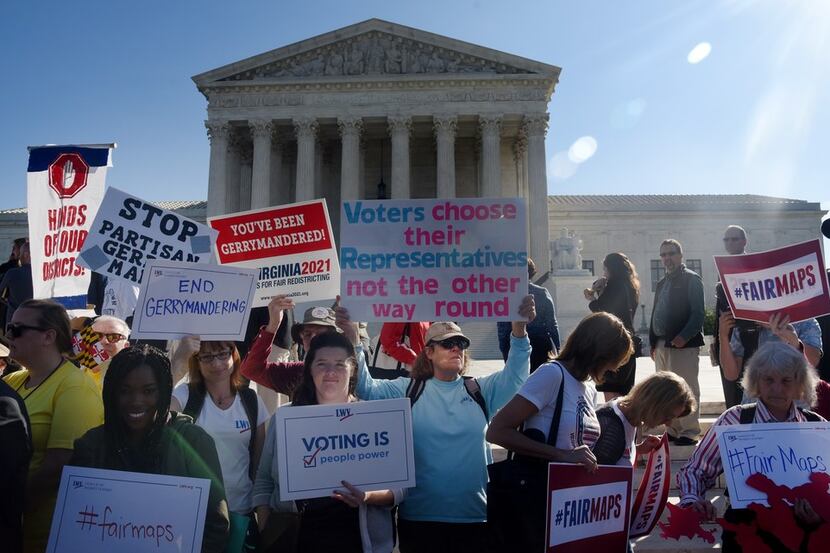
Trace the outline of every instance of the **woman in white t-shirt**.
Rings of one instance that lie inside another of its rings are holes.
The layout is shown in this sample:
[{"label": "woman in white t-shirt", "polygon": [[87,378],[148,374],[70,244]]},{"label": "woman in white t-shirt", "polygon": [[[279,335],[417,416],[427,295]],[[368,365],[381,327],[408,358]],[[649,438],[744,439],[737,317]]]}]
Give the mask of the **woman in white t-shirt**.
[{"label": "woman in white t-shirt", "polygon": [[601,428],[601,437],[593,447],[593,451],[599,464],[605,464],[634,467],[637,455],[648,453],[659,445],[661,439],[656,436],[646,436],[639,444],[635,444],[637,428],[653,428],[668,424],[674,419],[688,415],[695,407],[694,395],[686,382],[674,373],[664,371],[652,375],[634,386],[630,393],[623,397],[616,398],[599,408],[596,412]]},{"label": "woman in white t-shirt", "polygon": [[[247,524],[244,518],[252,512],[251,493],[255,474],[265,437],[265,424],[269,414],[263,402],[253,390],[244,385],[240,374],[241,358],[234,343],[229,341],[201,341],[199,348],[188,360],[188,381],[175,387],[170,410],[180,411],[193,416],[195,423],[206,431],[214,440],[219,459],[230,512],[240,516],[232,518],[232,535],[235,524]],[[255,428],[251,427],[255,418]]]}]

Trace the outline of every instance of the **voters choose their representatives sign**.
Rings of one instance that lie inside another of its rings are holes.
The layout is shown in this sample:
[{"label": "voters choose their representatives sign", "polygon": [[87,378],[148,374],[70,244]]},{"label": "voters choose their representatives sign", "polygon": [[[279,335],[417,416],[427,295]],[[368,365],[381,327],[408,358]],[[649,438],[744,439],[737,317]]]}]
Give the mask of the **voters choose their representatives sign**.
[{"label": "voters choose their representatives sign", "polygon": [[225,340],[244,341],[250,310],[250,306],[256,283],[256,272],[249,269],[211,265],[197,265],[152,259],[147,262],[146,275],[142,282],[130,337],[149,339],[179,339],[189,335],[198,335],[204,340]]},{"label": "voters choose their representatives sign", "polygon": [[768,507],[767,489],[785,487],[799,496],[797,489],[802,486],[808,487],[818,474],[823,481],[823,493],[827,492],[827,484],[830,480],[830,422],[807,422],[803,423],[774,423],[721,426],[716,427],[719,449],[732,507],[743,508],[754,502]]},{"label": "voters choose their representatives sign", "polygon": [[63,470],[46,553],[142,553],[150,551],[158,553],[199,553],[201,549],[210,485],[208,479],[138,473],[66,466]]},{"label": "voters choose their representatives sign", "polygon": [[407,398],[312,406],[285,406],[276,411],[277,438],[276,453],[278,462],[280,497],[281,501],[329,496],[333,490],[343,488],[341,481],[346,481],[365,491],[412,487],[416,485],[415,475],[410,402]]},{"label": "voters choose their representatives sign", "polygon": [[524,198],[466,198],[449,200],[366,200],[343,202],[341,216],[341,297],[353,320],[369,321],[514,320],[523,297],[528,294],[526,211]]},{"label": "voters choose their representatives sign", "polygon": [[549,463],[548,468],[548,499],[546,541],[546,551],[550,553],[583,553],[587,551],[626,551],[629,527],[631,487],[633,469],[629,467],[601,465],[596,473],[588,473],[582,465],[559,463]]},{"label": "voters choose their representatives sign", "polygon": [[79,256],[79,264],[105,276],[124,280],[135,285],[141,284],[145,266],[148,260],[155,259],[203,264],[212,262],[211,246],[215,238],[216,232],[204,225],[168,210],[163,209],[110,186],[106,193]]},{"label": "voters choose their representatives sign", "polygon": [[730,256],[718,256],[714,258],[727,299],[735,318],[767,323],[772,314],[781,312],[788,315],[793,323],[830,313],[830,297],[820,241],[817,239],[763,252]]},{"label": "voters choose their representatives sign", "polygon": [[302,302],[311,302],[336,298],[340,288],[340,271],[329,216],[324,199],[213,217],[207,223],[218,232],[216,251],[220,264],[255,269],[259,273],[253,307],[266,306],[275,295],[282,294]]}]

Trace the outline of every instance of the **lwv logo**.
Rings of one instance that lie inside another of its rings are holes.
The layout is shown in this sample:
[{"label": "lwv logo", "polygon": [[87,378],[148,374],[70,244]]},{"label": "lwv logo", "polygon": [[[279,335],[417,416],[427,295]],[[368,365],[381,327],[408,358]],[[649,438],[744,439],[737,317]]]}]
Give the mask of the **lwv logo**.
[{"label": "lwv logo", "polygon": [[48,170],[49,178],[49,186],[57,193],[59,198],[72,198],[81,190],[86,186],[89,169],[89,167],[80,154],[76,153],[64,153],[59,155],[55,161],[50,165]]}]

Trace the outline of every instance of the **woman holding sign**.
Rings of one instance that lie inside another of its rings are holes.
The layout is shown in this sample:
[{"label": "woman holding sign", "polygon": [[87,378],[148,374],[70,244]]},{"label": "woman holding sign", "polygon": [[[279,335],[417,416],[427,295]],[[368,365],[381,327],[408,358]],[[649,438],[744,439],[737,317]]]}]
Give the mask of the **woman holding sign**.
[{"label": "woman holding sign", "polygon": [[[403,498],[401,490],[384,490],[364,492],[343,480],[343,489],[334,490],[331,496],[296,501],[296,509],[299,513],[299,528],[297,540],[297,550],[302,553],[323,553],[334,551],[340,553],[391,552],[394,546],[394,533],[390,508]],[[340,333],[326,332],[312,339],[305,358],[302,376],[294,395],[292,405],[314,405],[347,403],[354,400],[356,358],[355,351],[349,339]],[[277,512],[284,512],[292,507],[279,499],[279,477],[276,453],[277,425],[271,420],[262,457],[268,461],[260,465],[255,483],[253,500],[261,529],[267,535],[268,520]],[[268,551],[291,550],[291,544],[279,543],[271,546]]]},{"label": "woman holding sign", "polygon": [[[678,477],[681,493],[680,505],[692,508],[710,520],[716,516],[716,510],[712,503],[704,498],[706,493],[724,470],[718,444],[716,428],[730,425],[784,422],[794,423],[825,420],[818,415],[795,405],[800,400],[811,406],[816,402],[817,372],[809,365],[801,352],[782,342],[769,342],[758,349],[749,362],[741,384],[747,395],[758,398],[757,403],[740,405],[727,409],[707,432],[685,466],[680,471]],[[810,529],[821,521],[808,501],[800,499],[792,506],[795,516],[805,529]],[[734,509],[728,508],[724,516],[727,522],[735,524],[749,524],[755,519],[755,513],[747,509]],[[734,532],[725,529],[722,536],[724,551],[741,551]],[[757,534],[776,551],[781,550],[781,544],[771,533],[760,530]]]},{"label": "woman holding sign", "polygon": [[228,510],[219,462],[213,440],[203,429],[193,424],[191,418],[169,410],[172,390],[172,378],[169,359],[159,350],[147,344],[122,350],[112,360],[104,380],[103,392],[104,408],[104,424],[89,431],[76,441],[74,454],[69,464],[75,466],[209,479],[211,483],[202,544],[202,552],[222,553],[225,549],[229,526]]},{"label": "woman holding sign", "polygon": [[[527,377],[530,364],[530,345],[526,330],[527,323],[536,316],[533,296],[527,295],[518,309],[519,320],[512,323],[511,345],[505,369],[475,380],[463,376],[470,362],[466,351],[471,342],[453,322],[437,322],[430,326],[425,337],[426,344],[412,365],[411,378],[403,377],[392,380],[379,380],[371,378],[363,355],[359,356],[358,398],[367,399],[383,399],[409,397],[413,405],[412,417],[417,486],[411,490],[400,510],[398,524],[401,552],[458,553],[487,551],[489,547],[486,524],[486,502],[487,464],[492,462],[492,453],[485,439],[490,417],[510,399]],[[337,308],[338,321],[349,319],[345,308]]]}]

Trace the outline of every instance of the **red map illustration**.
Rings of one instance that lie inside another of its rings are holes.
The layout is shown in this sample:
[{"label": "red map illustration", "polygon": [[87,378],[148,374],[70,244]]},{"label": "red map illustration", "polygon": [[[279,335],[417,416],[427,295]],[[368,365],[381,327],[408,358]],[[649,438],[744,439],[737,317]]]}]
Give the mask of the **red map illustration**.
[{"label": "red map illustration", "polygon": [[703,519],[703,515],[689,507],[680,507],[671,503],[667,503],[666,506],[669,511],[669,517],[667,523],[660,522],[658,523],[662,531],[660,535],[665,539],[678,539],[684,536],[690,538],[698,536],[709,543],[714,543],[715,540],[713,532],[702,529],[701,523]]}]

